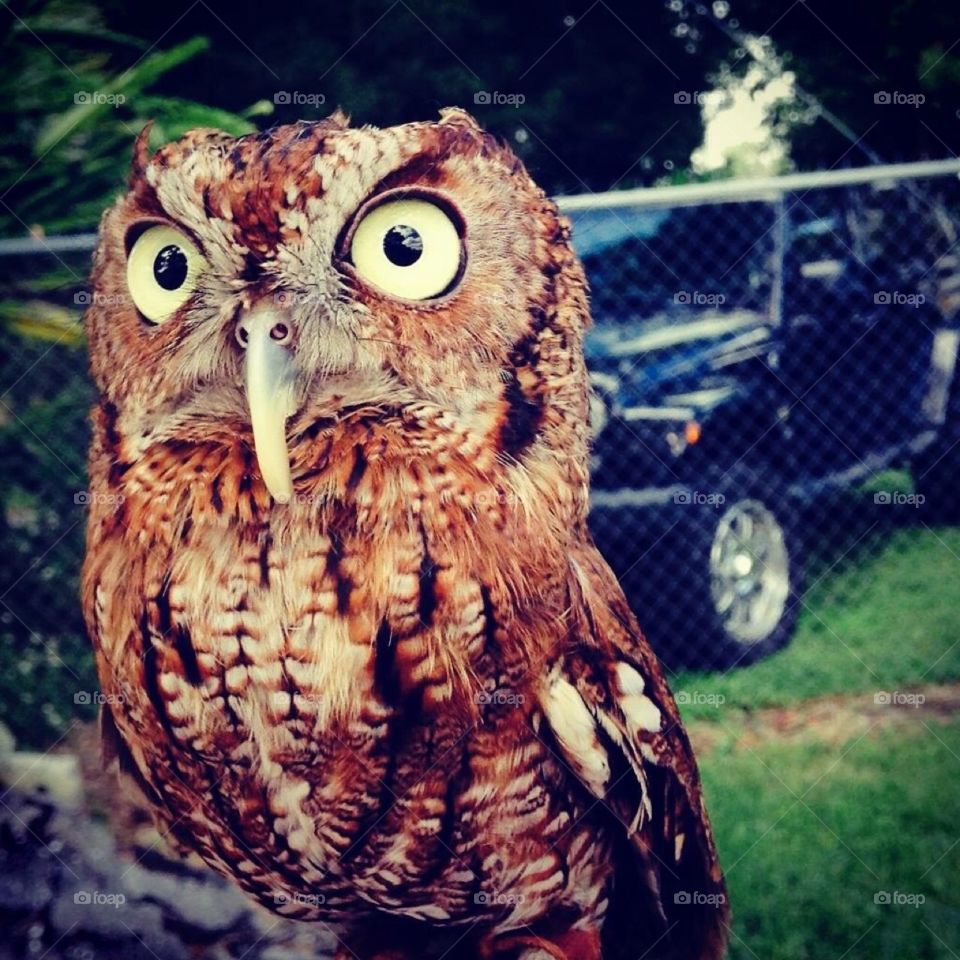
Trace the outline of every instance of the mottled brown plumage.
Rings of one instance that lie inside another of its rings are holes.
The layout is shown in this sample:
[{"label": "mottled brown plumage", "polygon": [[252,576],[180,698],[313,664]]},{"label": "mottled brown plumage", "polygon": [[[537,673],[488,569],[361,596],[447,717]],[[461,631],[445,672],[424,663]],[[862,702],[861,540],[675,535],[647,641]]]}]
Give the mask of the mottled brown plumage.
[{"label": "mottled brown plumage", "polygon": [[[587,535],[587,383],[581,340],[589,319],[585,279],[570,246],[568,225],[514,157],[459,110],[447,110],[439,122],[352,129],[340,115],[239,138],[198,130],[151,156],[141,135],[128,191],[103,218],[87,324],[93,372],[100,390],[90,457],[92,498],[83,586],[85,611],[104,691],[122,697],[105,718],[105,730],[173,837],[279,914],[333,923],[347,957],[591,958],[625,956],[712,958],[724,953],[726,914],[723,886],[693,758],[670,693],[613,576]],[[453,285],[426,300],[402,299],[365,280],[349,257],[355,222],[382,201],[413,196],[438,205],[459,228],[463,261]],[[285,438],[294,495],[286,504],[271,496],[260,435],[254,439],[242,323],[265,313],[282,321],[293,391]],[[207,264],[191,295],[162,323],[148,323],[127,289],[126,257],[145,227],[169,223],[194,243]]]}]

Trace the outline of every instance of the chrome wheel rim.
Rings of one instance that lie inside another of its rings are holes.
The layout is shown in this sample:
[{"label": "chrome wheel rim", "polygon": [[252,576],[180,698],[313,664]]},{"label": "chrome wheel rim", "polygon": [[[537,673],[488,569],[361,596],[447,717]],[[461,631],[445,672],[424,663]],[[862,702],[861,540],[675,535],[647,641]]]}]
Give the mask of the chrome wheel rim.
[{"label": "chrome wheel rim", "polygon": [[789,560],[783,529],[773,513],[758,500],[740,500],[722,513],[716,529],[710,553],[711,594],[715,609],[727,634],[740,644],[751,646],[766,640],[782,618],[790,592]]}]

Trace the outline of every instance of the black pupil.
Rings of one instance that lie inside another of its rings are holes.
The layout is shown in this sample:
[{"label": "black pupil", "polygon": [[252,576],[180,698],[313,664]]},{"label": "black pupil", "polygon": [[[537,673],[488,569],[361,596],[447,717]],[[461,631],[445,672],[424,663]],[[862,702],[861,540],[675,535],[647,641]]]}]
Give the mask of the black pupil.
[{"label": "black pupil", "polygon": [[421,236],[416,229],[407,225],[399,224],[392,227],[385,235],[383,241],[383,247],[386,257],[395,265],[405,267],[414,263],[422,256],[423,244]]},{"label": "black pupil", "polygon": [[172,291],[179,289],[185,282],[188,271],[188,263],[187,258],[179,246],[172,244],[161,249],[154,260],[154,276],[158,284],[165,290]]}]

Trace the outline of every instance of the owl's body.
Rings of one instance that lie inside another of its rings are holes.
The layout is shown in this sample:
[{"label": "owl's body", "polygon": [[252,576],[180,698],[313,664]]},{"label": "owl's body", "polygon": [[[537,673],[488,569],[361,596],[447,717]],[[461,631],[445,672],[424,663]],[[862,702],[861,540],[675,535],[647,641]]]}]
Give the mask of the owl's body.
[{"label": "owl's body", "polygon": [[[594,958],[631,954],[715,958],[724,950],[725,899],[693,760],[669,692],[613,577],[587,535],[586,382],[581,342],[588,315],[583,274],[569,247],[568,229],[510,153],[455,110],[437,123],[351,130],[338,118],[237,139],[200,131],[148,158],[141,140],[129,192],[105,217],[95,271],[98,295],[88,316],[92,361],[103,398],[95,414],[84,604],[104,691],[120,696],[105,721],[124,760],[176,838],[278,913],[336,923],[349,957],[448,956]],[[366,212],[412,196],[436,205],[455,223],[462,248],[455,281],[428,297],[390,296],[359,269],[371,261],[357,243]],[[145,229],[173,224],[203,253],[205,271],[186,301],[156,323],[108,295],[124,289],[124,263]],[[242,324],[264,311],[293,386],[281,420],[292,495],[272,475],[270,438],[256,433],[256,358]]]}]

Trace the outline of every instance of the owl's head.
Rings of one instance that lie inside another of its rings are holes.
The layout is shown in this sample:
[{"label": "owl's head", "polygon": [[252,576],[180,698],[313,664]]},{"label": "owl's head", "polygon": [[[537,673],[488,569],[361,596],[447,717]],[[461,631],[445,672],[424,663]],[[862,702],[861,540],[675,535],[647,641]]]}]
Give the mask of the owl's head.
[{"label": "owl's head", "polygon": [[[568,463],[571,477],[585,474],[586,386],[581,337],[588,318],[583,274],[569,246],[569,228],[514,155],[460,110],[445,110],[438,121],[384,128],[351,128],[341,115],[236,138],[209,129],[195,131],[149,156],[145,130],[135,148],[129,191],[104,215],[94,271],[95,293],[86,319],[94,377],[134,450],[142,453],[158,442],[252,444],[263,480],[276,502],[289,500],[298,481],[296,451],[318,428],[345,429],[379,419],[394,425],[395,450],[424,454],[424,421],[447,456],[488,454],[499,466],[545,456]],[[450,438],[471,438],[458,449]]]}]

